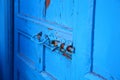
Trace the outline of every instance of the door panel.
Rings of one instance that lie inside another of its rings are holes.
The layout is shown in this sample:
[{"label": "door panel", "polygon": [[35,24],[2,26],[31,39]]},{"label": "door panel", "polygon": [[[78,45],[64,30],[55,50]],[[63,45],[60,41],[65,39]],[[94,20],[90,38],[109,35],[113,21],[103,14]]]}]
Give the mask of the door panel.
[{"label": "door panel", "polygon": [[65,72],[63,71],[65,71],[63,66],[66,65],[63,63],[65,62],[60,59],[60,55],[54,52],[52,52],[48,49],[46,49],[46,59],[45,57],[46,61],[45,59],[46,63],[45,62],[46,69],[45,67],[46,72],[50,73],[52,75],[58,79],[63,80],[65,79]]},{"label": "door panel", "polygon": [[19,31],[18,34],[18,56],[19,56],[24,59],[28,61],[26,62],[31,62],[29,63],[34,64],[32,65],[39,68],[39,70],[42,70],[42,62],[41,64],[42,58],[42,52],[43,54],[42,46],[33,42],[31,39],[32,36],[31,35],[21,31]]},{"label": "door panel", "polygon": [[44,2],[45,4],[44,0],[18,0],[18,10],[19,14],[33,18],[38,18],[36,19],[40,18],[43,18],[44,12]]},{"label": "door panel", "polygon": [[18,76],[17,80],[44,80],[44,78],[38,75],[37,72],[38,71],[36,71],[30,67],[30,66],[25,64],[24,62],[19,59],[18,62],[19,60],[19,67],[17,69],[17,76]]},{"label": "door panel", "polygon": [[63,80],[65,79],[65,69],[64,71],[65,68],[64,67],[65,63],[64,65],[64,60],[60,59],[61,55],[58,54],[54,52],[49,51],[51,50],[46,49],[46,59],[45,57],[46,61],[46,69],[45,70],[49,73],[54,76],[58,79]]},{"label": "door panel", "polygon": [[74,12],[74,0],[51,0],[49,5],[47,9],[46,10],[46,20],[48,20],[48,21],[56,23],[62,25],[72,28],[73,28],[73,21],[72,21],[74,14],[73,16]]},{"label": "door panel", "polygon": [[52,51],[46,48],[45,56],[46,54],[45,61],[46,61],[45,64],[45,71],[49,73],[59,80],[63,80],[68,79],[68,75],[70,78],[71,72],[71,63],[72,65],[71,61],[62,55],[56,52],[52,52]]}]

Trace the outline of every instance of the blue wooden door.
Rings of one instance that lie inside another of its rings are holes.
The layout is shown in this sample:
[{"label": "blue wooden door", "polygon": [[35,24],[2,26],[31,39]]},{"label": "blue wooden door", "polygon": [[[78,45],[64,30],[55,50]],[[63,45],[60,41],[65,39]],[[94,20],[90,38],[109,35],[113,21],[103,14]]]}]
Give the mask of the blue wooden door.
[{"label": "blue wooden door", "polygon": [[[14,30],[15,40],[14,38],[15,44],[15,59],[14,57],[15,62],[14,66],[15,80],[89,80],[120,80],[119,74],[120,70],[115,66],[119,66],[119,55],[113,53],[119,53],[119,22],[118,24],[119,19],[119,15],[120,11],[119,10],[120,6],[119,4],[119,0],[91,0],[15,0],[15,26]],[[117,57],[113,61],[113,57]],[[108,57],[105,55],[111,55]],[[115,33],[111,35],[111,33]],[[114,2],[114,7],[113,5]]]},{"label": "blue wooden door", "polygon": [[15,69],[14,68],[15,75],[14,79],[17,80],[45,80],[43,79],[52,80],[69,80],[71,79],[72,67],[72,56],[75,52],[75,48],[73,42],[73,30],[74,20],[73,22],[74,14],[74,0],[67,0],[63,1],[59,0],[15,0],[15,27],[14,31],[15,37],[15,63],[14,65]]}]

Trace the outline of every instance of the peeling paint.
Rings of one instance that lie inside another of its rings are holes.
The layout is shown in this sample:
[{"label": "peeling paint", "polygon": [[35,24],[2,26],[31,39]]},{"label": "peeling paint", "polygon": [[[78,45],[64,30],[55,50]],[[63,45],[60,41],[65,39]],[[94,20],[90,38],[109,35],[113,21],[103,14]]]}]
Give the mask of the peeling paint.
[{"label": "peeling paint", "polygon": [[48,8],[50,4],[50,0],[46,0],[45,3],[46,10]]}]

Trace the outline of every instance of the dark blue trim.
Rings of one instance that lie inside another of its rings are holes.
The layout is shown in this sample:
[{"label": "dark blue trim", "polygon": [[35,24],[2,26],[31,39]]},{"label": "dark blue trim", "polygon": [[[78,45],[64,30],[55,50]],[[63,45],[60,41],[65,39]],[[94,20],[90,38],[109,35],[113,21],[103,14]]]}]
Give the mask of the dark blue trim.
[{"label": "dark blue trim", "polygon": [[92,32],[91,37],[91,63],[90,72],[93,72],[93,66],[94,56],[93,58],[94,52],[94,41],[95,29],[95,20],[96,8],[96,0],[93,0],[93,9],[92,22],[92,30],[91,34]]}]

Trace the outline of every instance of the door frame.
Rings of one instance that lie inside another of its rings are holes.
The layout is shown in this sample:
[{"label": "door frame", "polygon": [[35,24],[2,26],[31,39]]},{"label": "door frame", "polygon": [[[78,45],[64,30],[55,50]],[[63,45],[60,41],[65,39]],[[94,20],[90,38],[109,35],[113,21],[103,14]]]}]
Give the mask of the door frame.
[{"label": "door frame", "polygon": [[[2,45],[0,45],[2,52],[0,55],[1,55],[2,63],[1,61],[2,65],[2,74],[3,74],[2,76],[3,80],[13,80],[13,66],[14,62],[13,64],[14,60],[13,61],[14,57],[13,59],[14,55],[14,16],[13,18],[14,14],[14,7],[13,3],[14,5],[14,0],[1,0],[2,7],[1,12],[2,13],[1,16],[2,16],[1,20],[3,25],[1,26],[1,30],[2,36],[0,37],[2,42]],[[6,76],[7,74],[7,78]]]}]

